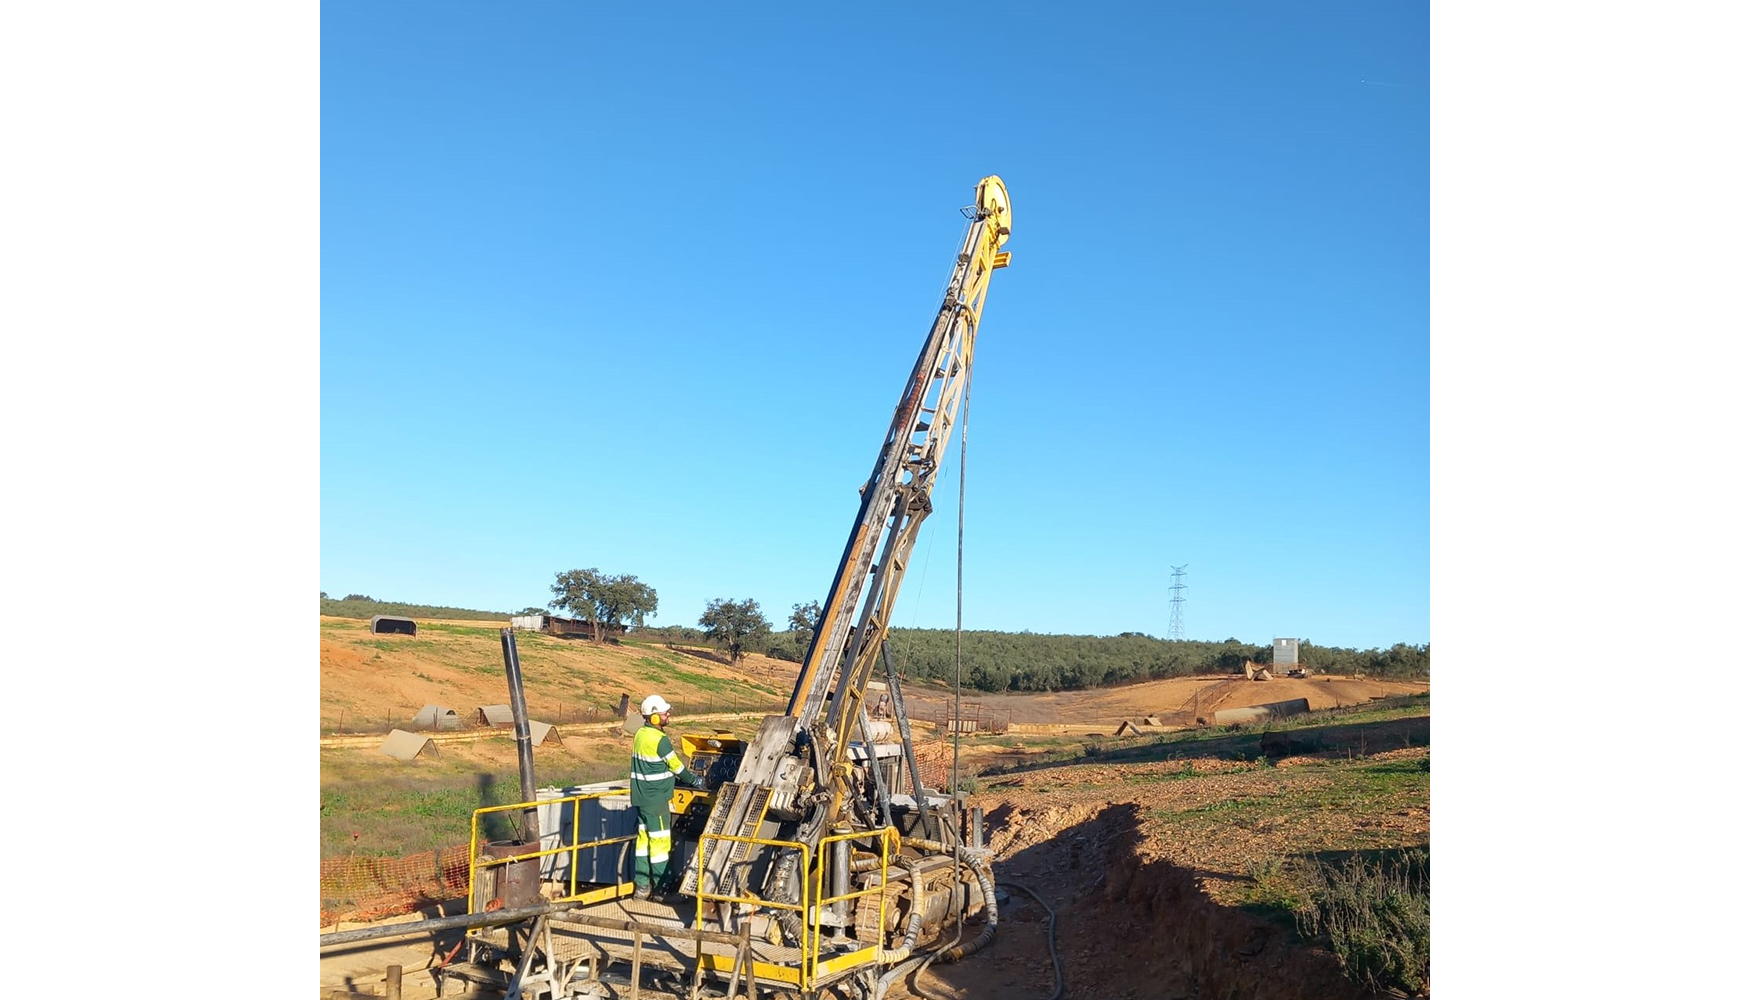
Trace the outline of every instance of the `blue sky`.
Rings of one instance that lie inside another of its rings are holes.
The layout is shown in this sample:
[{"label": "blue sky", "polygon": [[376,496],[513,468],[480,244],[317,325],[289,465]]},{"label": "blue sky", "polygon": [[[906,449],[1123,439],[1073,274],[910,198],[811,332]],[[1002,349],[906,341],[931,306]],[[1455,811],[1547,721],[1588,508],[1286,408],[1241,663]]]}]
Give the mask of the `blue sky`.
[{"label": "blue sky", "polygon": [[[1185,636],[1267,643],[1275,634],[1362,648],[1429,641],[1429,21],[1415,3],[1008,4],[1004,5],[685,5],[533,4],[323,4],[321,25],[320,580],[328,594],[501,610],[544,604],[555,572],[585,566],[635,575],[658,591],[657,624],[693,624],[711,598],[752,598],[780,625],[793,604],[823,598],[904,378],[932,318],[979,177],[1000,174],[1014,199],[1013,266],[995,275],[980,333],[968,418],[963,625],[973,629],[1168,634],[1173,565],[1186,565]],[[944,470],[892,623],[902,628],[954,625],[957,461]]]}]

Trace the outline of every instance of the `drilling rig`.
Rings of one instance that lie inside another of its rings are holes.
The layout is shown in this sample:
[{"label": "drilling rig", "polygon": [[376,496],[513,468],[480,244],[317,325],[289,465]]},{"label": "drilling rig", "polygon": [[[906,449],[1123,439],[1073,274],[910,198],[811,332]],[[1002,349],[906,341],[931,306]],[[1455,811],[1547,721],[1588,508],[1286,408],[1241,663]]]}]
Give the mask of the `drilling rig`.
[{"label": "drilling rig", "polygon": [[[767,717],[743,754],[733,780],[720,786],[704,829],[707,837],[688,862],[682,890],[796,903],[808,872],[798,870],[801,854],[757,850],[758,841],[780,840],[820,846],[826,836],[897,831],[911,879],[897,881],[881,899],[896,913],[903,908],[939,932],[992,897],[988,862],[963,848],[952,796],[931,795],[920,779],[902,706],[896,713],[914,794],[906,796],[886,788],[864,700],[878,659],[883,659],[891,614],[921,525],[932,509],[931,493],[968,387],[980,316],[993,271],[1007,266],[1011,211],[1006,187],[995,175],[979,182],[970,222],[934,322],[905,385],[869,479],[861,489],[861,503],[784,715]],[[850,891],[849,865],[816,849],[812,861],[833,867],[825,881],[834,896]],[[856,930],[879,940],[876,906],[866,896],[858,907]],[[746,904],[715,908],[725,931],[750,911]],[[915,952],[923,927],[909,928],[895,954]],[[894,706],[904,705],[889,659],[888,688]],[[784,937],[803,937],[793,921],[779,919]],[[994,905],[985,925],[994,930]]]},{"label": "drilling rig", "polygon": [[[609,828],[610,806],[625,784],[583,788],[538,804],[558,821],[540,823],[540,840],[488,850],[480,835],[484,813],[536,809],[536,802],[494,807],[476,813],[470,877],[471,957],[452,974],[513,996],[560,999],[609,996],[609,983],[696,997],[708,986],[718,995],[840,995],[879,1000],[893,982],[933,962],[952,962],[988,944],[997,929],[997,896],[978,813],[965,811],[956,790],[931,788],[919,770],[896,670],[885,649],[889,623],[947,446],[967,398],[976,338],[991,275],[1009,263],[1010,201],[1000,177],[981,179],[944,295],[886,431],[784,714],[766,716],[750,741],[725,733],[682,735],[679,742],[703,788],[674,791],[674,854],[680,883],[664,899],[633,900],[625,869],[595,863],[630,838]],[[891,720],[872,720],[865,700],[880,663]],[[510,873],[536,863],[552,889],[541,896],[510,891],[525,880]]]}]

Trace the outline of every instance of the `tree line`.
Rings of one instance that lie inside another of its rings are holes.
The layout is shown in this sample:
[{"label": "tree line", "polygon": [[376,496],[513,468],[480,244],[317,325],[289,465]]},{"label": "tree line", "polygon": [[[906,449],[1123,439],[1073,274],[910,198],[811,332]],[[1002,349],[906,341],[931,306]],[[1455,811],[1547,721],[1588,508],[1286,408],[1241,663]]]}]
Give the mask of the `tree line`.
[{"label": "tree line", "polygon": [[[1253,645],[1230,638],[1220,642],[1162,639],[1137,632],[1100,636],[971,631],[959,633],[959,664],[963,683],[981,692],[1042,692],[1086,689],[1138,681],[1214,673],[1240,673],[1248,662],[1270,667],[1274,654],[1272,644]],[[1385,650],[1319,646],[1300,640],[1300,664],[1313,673],[1372,676],[1397,679],[1428,679],[1431,660],[1429,645],[1397,644]],[[952,630],[891,629],[888,647],[897,668],[910,679],[952,681],[955,675],[955,634]]]},{"label": "tree line", "polygon": [[[1112,636],[1057,635],[1026,632],[967,631],[960,634],[960,669],[963,684],[981,692],[1044,692],[1095,688],[1130,682],[1184,676],[1242,672],[1247,662],[1270,667],[1274,654],[1272,644],[1253,645],[1232,638],[1219,642],[1166,640],[1135,632]],[[1386,650],[1320,646],[1300,640],[1300,664],[1311,673],[1425,680],[1430,676],[1430,645],[1396,644]],[[888,650],[899,673],[910,680],[952,682],[955,675],[955,633],[951,630],[900,629],[889,630]],[[744,641],[742,650],[800,663],[813,635],[813,618],[806,627],[766,633]],[[711,644],[709,631],[671,626],[638,630],[638,637],[678,644]]]},{"label": "tree line", "polygon": [[[1214,673],[1240,673],[1247,662],[1270,666],[1274,654],[1272,644],[1256,645],[1229,638],[1220,642],[1163,640],[1137,631],[1108,636],[968,631],[959,634],[959,661],[962,683],[982,692],[1043,692],[1094,688],[1135,681]],[[751,652],[799,663],[806,653],[822,610],[818,602],[793,604],[782,630],[775,629],[754,599],[712,598],[698,619],[698,626],[644,627],[645,619],[658,610],[657,592],[630,574],[609,574],[590,568],[556,572],[548,608],[597,625],[596,641],[602,641],[601,625],[623,625],[638,638],[669,643],[710,645],[723,651],[733,663]],[[1396,644],[1385,650],[1318,646],[1303,638],[1299,644],[1301,665],[1314,673],[1406,679],[1428,679],[1431,661],[1430,645]],[[910,680],[951,682],[955,675],[955,633],[950,629],[894,629],[889,632],[889,651],[898,670]],[[369,601],[364,595],[348,595],[346,603]],[[337,604],[323,594],[324,613]]]}]

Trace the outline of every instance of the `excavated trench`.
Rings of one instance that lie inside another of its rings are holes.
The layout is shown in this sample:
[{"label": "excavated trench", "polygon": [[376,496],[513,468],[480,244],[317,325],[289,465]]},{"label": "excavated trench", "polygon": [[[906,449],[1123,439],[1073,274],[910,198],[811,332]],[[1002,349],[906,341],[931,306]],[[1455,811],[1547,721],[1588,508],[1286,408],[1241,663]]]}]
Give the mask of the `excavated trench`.
[{"label": "excavated trench", "polygon": [[[1025,886],[1055,910],[1055,937],[1063,984],[1060,997],[1121,1000],[1253,1000],[1368,1000],[1377,996],[1344,978],[1333,955],[1301,941],[1293,930],[1240,909],[1213,904],[1200,886],[1206,880],[1233,877],[1143,858],[1137,804],[989,806],[990,843],[997,852],[997,880]],[[997,938],[988,948],[953,966],[936,967],[887,996],[966,1000],[1049,1000],[1056,981],[1045,908],[1024,892],[1011,892],[1001,912]]]}]

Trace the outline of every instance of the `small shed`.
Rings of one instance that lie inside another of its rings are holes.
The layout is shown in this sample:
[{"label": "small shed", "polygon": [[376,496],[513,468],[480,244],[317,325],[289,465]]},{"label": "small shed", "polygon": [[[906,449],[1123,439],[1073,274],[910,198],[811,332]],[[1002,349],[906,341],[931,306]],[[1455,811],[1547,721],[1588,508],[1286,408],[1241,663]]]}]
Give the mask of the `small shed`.
[{"label": "small shed", "polygon": [[477,707],[475,715],[475,720],[478,725],[496,727],[514,727],[514,718],[511,708],[507,705],[489,705]]},{"label": "small shed", "polygon": [[410,761],[421,755],[437,755],[438,751],[435,743],[430,737],[394,728],[379,748],[379,752],[403,761]]},{"label": "small shed", "polygon": [[413,619],[404,617],[380,615],[376,615],[371,618],[371,634],[403,634],[412,636],[417,634],[417,624]]},{"label": "small shed", "polygon": [[549,739],[556,744],[562,744],[562,740],[557,730],[553,725],[542,722],[531,720],[529,726],[531,742],[531,746],[540,746]]},{"label": "small shed", "polygon": [[1142,735],[1141,730],[1134,723],[1127,719],[1122,721],[1113,736],[1122,736],[1127,734],[1136,735]]},{"label": "small shed", "polygon": [[[597,625],[588,621],[543,614],[510,616],[513,629],[536,631],[558,636],[580,636],[593,638]],[[602,623],[600,627],[603,638],[624,636],[627,632],[626,624],[616,623]]]},{"label": "small shed", "polygon": [[1294,638],[1275,637],[1274,641],[1272,666],[1279,672],[1299,665],[1300,639]]},{"label": "small shed", "polygon": [[453,730],[461,728],[461,718],[454,709],[435,704],[427,704],[411,720],[415,727],[439,730]]}]

